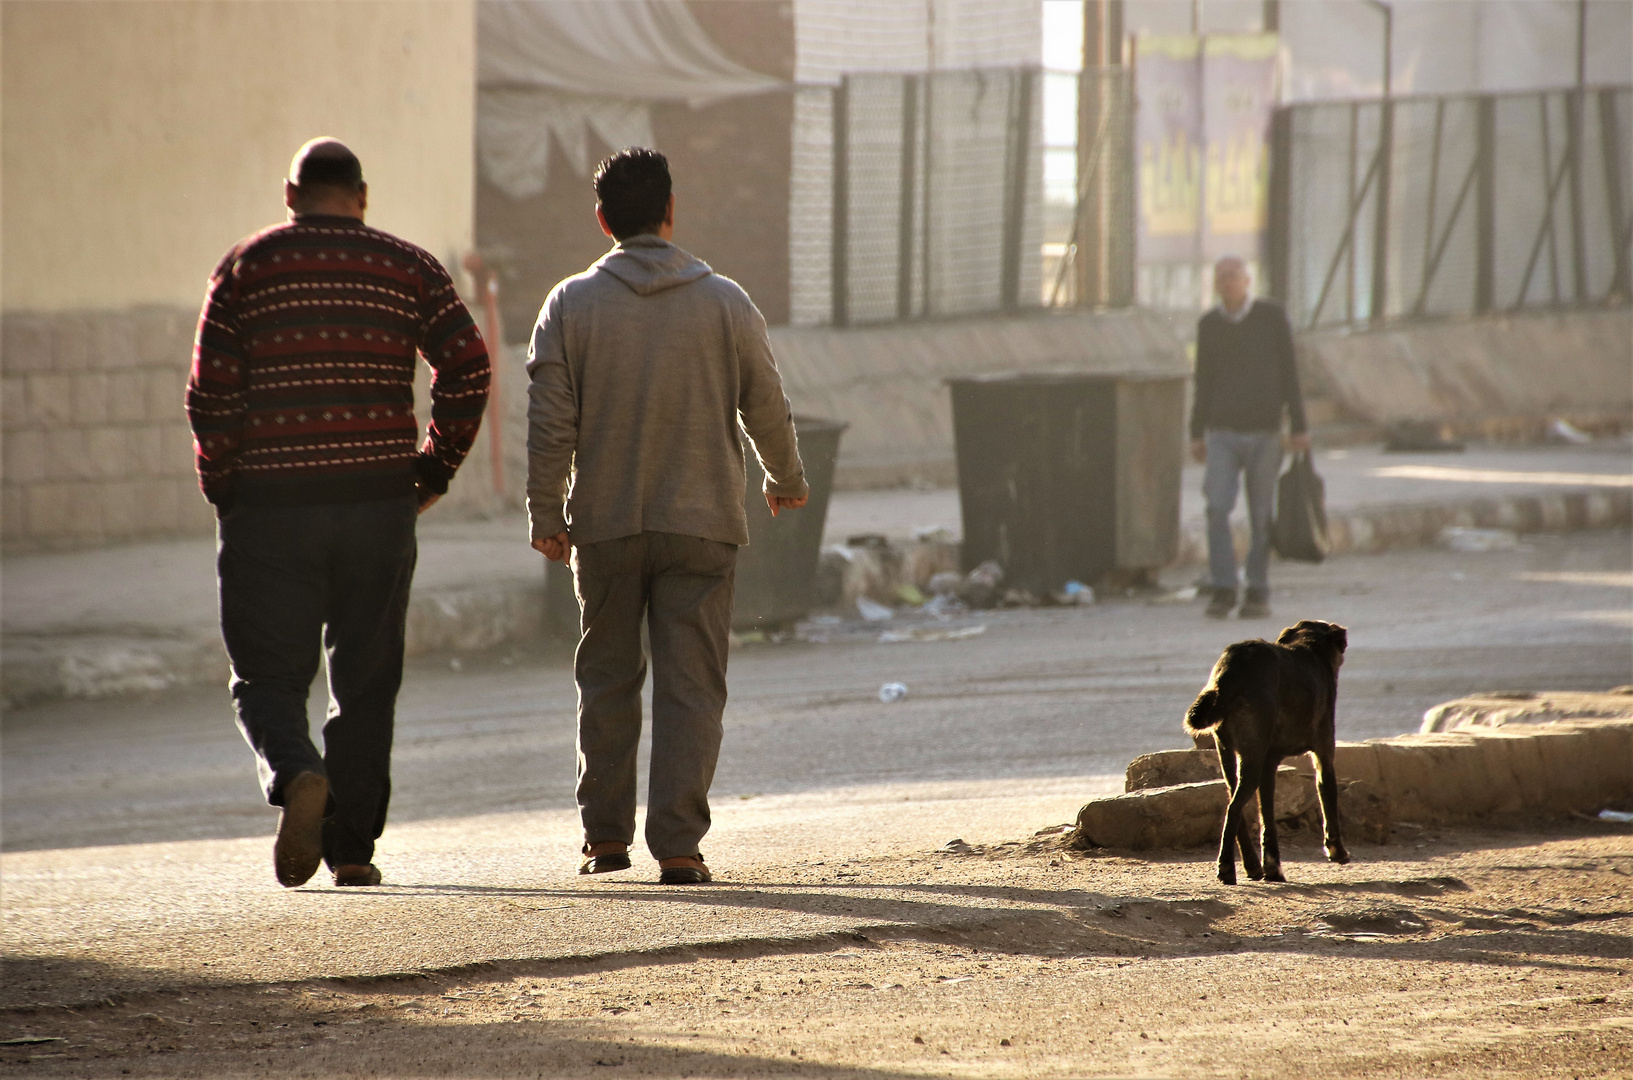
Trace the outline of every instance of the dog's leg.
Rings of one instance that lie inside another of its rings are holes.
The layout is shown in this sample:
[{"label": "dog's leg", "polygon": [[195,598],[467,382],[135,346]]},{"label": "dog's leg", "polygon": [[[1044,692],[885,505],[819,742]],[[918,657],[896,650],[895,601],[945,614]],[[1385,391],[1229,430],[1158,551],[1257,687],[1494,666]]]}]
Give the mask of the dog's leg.
[{"label": "dog's leg", "polygon": [[[1227,810],[1227,827],[1233,826],[1231,831],[1237,841],[1243,868],[1248,877],[1254,880],[1262,880],[1264,872],[1257,847],[1257,839],[1244,824],[1245,807],[1257,794],[1263,764],[1256,758],[1238,754],[1237,764],[1238,782],[1232,793]],[[1222,860],[1230,857],[1228,853],[1221,853]]]},{"label": "dog's leg", "polygon": [[1275,818],[1275,795],[1276,773],[1279,762],[1273,759],[1267,762],[1258,787],[1260,812],[1262,823],[1263,876],[1269,882],[1285,882],[1280,861],[1279,842]]},{"label": "dog's leg", "polygon": [[1240,824],[1240,817],[1233,815],[1238,787],[1237,758],[1221,727],[1214,730],[1215,745],[1222,775],[1226,783],[1229,796],[1217,859],[1217,877],[1224,884],[1233,885],[1237,884],[1236,867],[1236,837]]},{"label": "dog's leg", "polygon": [[1335,765],[1335,747],[1328,746],[1315,753],[1318,775],[1318,793],[1323,822],[1325,852],[1329,861],[1345,865],[1351,859],[1343,842],[1338,802],[1338,784]]}]

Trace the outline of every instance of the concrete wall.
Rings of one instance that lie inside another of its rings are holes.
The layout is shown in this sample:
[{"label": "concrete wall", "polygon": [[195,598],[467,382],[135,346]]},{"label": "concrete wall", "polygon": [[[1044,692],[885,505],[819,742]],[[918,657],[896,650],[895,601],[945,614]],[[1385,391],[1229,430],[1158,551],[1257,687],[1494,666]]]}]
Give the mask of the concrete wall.
[{"label": "concrete wall", "polygon": [[62,3],[9,0],[0,8],[3,90],[0,95],[0,166],[6,189],[0,224],[6,271],[0,290],[0,399],[4,403],[3,536],[8,545],[69,543],[208,530],[211,516],[196,493],[181,398],[194,323],[207,276],[224,251],[240,237],[284,217],[280,184],[294,149],[315,134],[339,136],[359,152],[370,182],[370,221],[454,262],[471,247],[474,96],[474,2],[225,2]]},{"label": "concrete wall", "polygon": [[1333,331],[1310,332],[1300,336],[1300,366],[1307,393],[1331,397],[1352,417],[1378,425],[1405,420],[1436,420],[1472,436],[1534,438],[1548,417],[1562,417],[1589,428],[1625,429],[1633,420],[1633,309],[1620,308],[1500,315],[1402,325],[1356,333]]},{"label": "concrete wall", "polygon": [[[1059,371],[1187,376],[1191,370],[1182,346],[1162,319],[1141,309],[1106,312],[1054,311],[1011,317],[934,321],[859,328],[780,328],[772,331],[773,344],[788,394],[797,412],[849,422],[850,428],[842,438],[836,485],[840,487],[881,487],[910,482],[950,484],[955,478],[952,420],[946,378],[1014,371]],[[1176,428],[1176,445],[1184,434]]]}]

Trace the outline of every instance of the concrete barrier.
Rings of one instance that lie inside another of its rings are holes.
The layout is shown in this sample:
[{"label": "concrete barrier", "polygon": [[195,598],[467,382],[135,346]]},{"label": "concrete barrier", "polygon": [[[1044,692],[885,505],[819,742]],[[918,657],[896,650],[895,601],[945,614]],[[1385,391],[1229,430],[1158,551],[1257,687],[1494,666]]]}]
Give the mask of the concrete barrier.
[{"label": "concrete barrier", "polygon": [[[1633,809],[1633,717],[1605,717],[1408,735],[1338,745],[1335,762],[1341,788],[1340,811],[1349,834],[1364,839],[1388,836],[1391,821],[1423,825],[1480,822],[1514,822],[1594,813],[1605,808]],[[1144,755],[1129,765],[1125,794],[1092,801],[1080,810],[1074,840],[1082,846],[1143,850],[1200,846],[1217,840],[1227,798],[1214,751],[1176,750]],[[1283,765],[1277,777],[1277,820],[1313,814],[1316,803],[1311,765],[1303,756]]]}]

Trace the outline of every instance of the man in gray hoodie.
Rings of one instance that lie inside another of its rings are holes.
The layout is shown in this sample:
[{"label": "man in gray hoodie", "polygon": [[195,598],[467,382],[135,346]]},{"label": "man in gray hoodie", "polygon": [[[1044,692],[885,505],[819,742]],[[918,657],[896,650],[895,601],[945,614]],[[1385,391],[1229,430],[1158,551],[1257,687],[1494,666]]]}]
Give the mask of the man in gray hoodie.
[{"label": "man in gray hoodie", "polygon": [[772,512],[804,506],[808,494],[790,410],[772,355],[764,319],[742,288],[673,244],[674,206],[667,160],[652,149],[626,149],[602,162],[595,176],[597,221],[616,245],[586,271],[558,283],[546,299],[533,334],[527,368],[530,377],[528,502],[533,546],[554,561],[572,560],[583,631],[574,662],[578,693],[578,800],[584,831],[582,874],[627,869],[634,835],[637,755],[646,667],[640,624],[647,620],[654,678],[652,762],[645,838],[666,885],[710,881],[698,844],[710,825],[708,795],[720,748],[736,550],[746,542],[744,431],[767,474],[764,494]]}]

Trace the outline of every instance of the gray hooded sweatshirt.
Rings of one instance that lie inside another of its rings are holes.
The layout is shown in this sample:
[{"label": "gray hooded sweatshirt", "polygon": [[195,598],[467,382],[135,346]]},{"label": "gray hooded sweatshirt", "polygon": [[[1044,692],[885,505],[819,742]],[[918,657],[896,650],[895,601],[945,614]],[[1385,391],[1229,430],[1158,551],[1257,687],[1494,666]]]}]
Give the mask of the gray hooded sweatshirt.
[{"label": "gray hooded sweatshirt", "polygon": [[686,252],[655,235],[636,235],[619,243],[586,271],[558,283],[543,305],[529,351],[528,505],[533,539],[569,531],[574,544],[589,544],[647,531],[678,533],[740,545],[748,543],[744,498],[746,474],[742,435],[746,430],[765,472],[767,493],[796,499],[808,493],[787,399],[772,355],[765,320],[741,287]]}]

